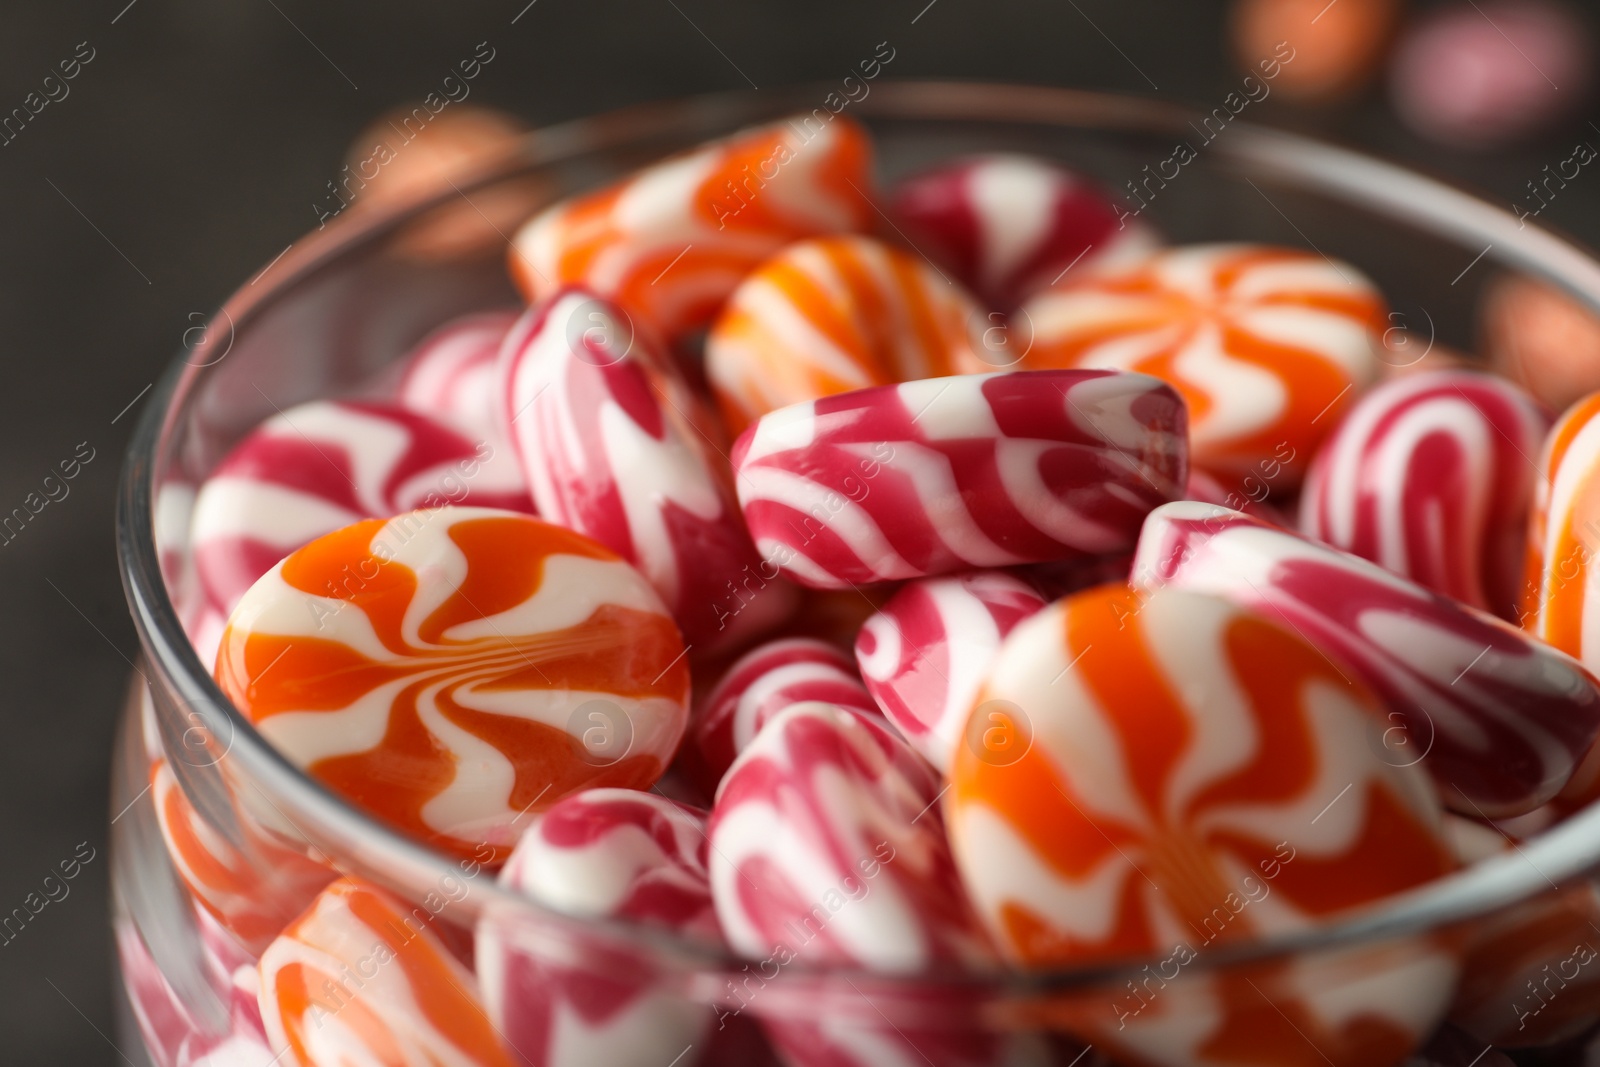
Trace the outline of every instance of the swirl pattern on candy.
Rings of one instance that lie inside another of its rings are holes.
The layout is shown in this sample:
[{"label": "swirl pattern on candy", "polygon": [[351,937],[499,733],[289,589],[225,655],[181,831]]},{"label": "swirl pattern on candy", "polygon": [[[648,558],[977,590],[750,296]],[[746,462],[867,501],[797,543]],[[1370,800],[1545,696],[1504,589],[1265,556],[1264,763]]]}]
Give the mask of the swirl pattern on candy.
[{"label": "swirl pattern on candy", "polygon": [[1147,521],[1135,556],[1132,583],[1144,589],[1172,586],[1220,595],[1284,619],[1378,694],[1386,706],[1382,745],[1400,731],[1388,758],[1396,762],[1424,762],[1451,808],[1471,816],[1497,818],[1525,813],[1552,799],[1570,778],[1600,732],[1600,692],[1593,678],[1573,659],[1495,618],[1435,594],[1368,561],[1221,507],[1182,501],[1155,510]]},{"label": "swirl pattern on candy", "polygon": [[[1006,637],[975,703],[968,741],[955,750],[945,811],[954,854],[975,906],[1006,956],[1028,968],[1174,953],[1181,967],[1214,944],[1308,928],[1329,917],[1432,880],[1454,867],[1441,835],[1439,802],[1420,768],[1391,766],[1369,743],[1370,721],[1382,708],[1364,687],[1349,684],[1320,652],[1284,626],[1216,598],[1171,589],[1144,593],[1113,584],[1070,596],[1022,622]],[[1302,1035],[1256,999],[1250,1007],[1230,1004],[1226,985],[1240,976],[1205,974],[1160,990],[1150,1005],[1129,995],[1110,1012],[1097,1003],[1085,1034],[1151,1063],[1321,1063]],[[1359,989],[1322,989],[1308,982],[1293,1014],[1311,1025],[1312,1043],[1350,1064],[1395,1063],[1443,1013],[1456,972],[1452,954],[1418,943],[1415,956]],[[1027,743],[995,747],[978,731],[998,717]],[[1165,1002],[1213,997],[1221,1003],[1189,1015]],[[1258,1058],[1226,1052],[1241,1042]]]},{"label": "swirl pattern on candy", "polygon": [[[545,1067],[583,1067],[602,1062],[611,1067],[661,1067],[663,1048],[702,1047],[714,1015],[710,1007],[652,987],[655,976],[646,962],[619,952],[614,960],[602,949],[555,944],[532,929],[522,938],[513,922],[498,920],[492,909],[478,922],[477,970],[490,1020],[527,1062]],[[720,945],[707,876],[705,814],[656,795],[632,790],[597,789],[571,796],[549,809],[525,832],[500,875],[499,884],[573,916],[636,920]]]},{"label": "swirl pattern on candy", "polygon": [[611,186],[557,203],[534,217],[515,234],[509,262],[512,277],[530,301],[544,300],[566,285],[582,285],[617,303],[672,341],[707,323],[743,278],[762,261],[794,241],[818,235],[866,230],[871,222],[871,146],[864,130],[845,116],[833,116],[817,129],[810,117],[750,129],[654,164]]},{"label": "swirl pattern on candy", "polygon": [[1071,273],[1073,278],[1135,261],[1158,247],[1155,231],[1138,220],[1126,224],[1118,217],[1125,214],[1093,182],[1058,164],[1025,155],[993,154],[950,161],[910,176],[892,189],[886,210],[907,233],[912,242],[951,271],[990,307],[1008,311],[1036,290]]},{"label": "swirl pattern on candy", "polygon": [[305,1067],[350,1063],[380,1063],[440,1067],[513,1067],[479,1001],[473,976],[442,946],[432,927],[434,916],[421,907],[412,908],[373,887],[344,877],[322,892],[307,911],[276,938],[260,959],[260,1003],[267,1032],[283,1063]]},{"label": "swirl pattern on candy", "polygon": [[[734,762],[718,791],[709,826],[711,892],[724,935],[734,950],[786,967],[798,960],[809,965],[846,964],[895,973],[914,973],[938,964],[983,966],[994,958],[959,885],[937,804],[940,787],[936,773],[877,717],[819,702],[791,705],[768,722]],[[1003,1042],[958,1027],[937,1036],[903,1024],[842,1019],[817,1021],[787,1016],[764,1020],[766,1031],[786,1060],[798,1067],[870,1067],[874,1064],[923,1062],[930,1055],[938,1067],[1005,1062]],[[964,1004],[929,1005],[947,1016]]]},{"label": "swirl pattern on candy", "polygon": [[1523,568],[1528,516],[1538,478],[1529,458],[1539,450],[1548,422],[1535,400],[1508,381],[1480,373],[1450,370],[1416,374],[1381,385],[1359,400],[1329,437],[1312,463],[1300,502],[1300,527],[1307,535],[1377,563],[1432,590],[1504,618],[1513,618]]},{"label": "swirl pattern on candy", "polygon": [[1137,371],[1172,382],[1189,406],[1192,462],[1218,474],[1244,477],[1254,471],[1261,458],[1286,450],[1292,455],[1281,486],[1293,489],[1314,451],[1358,390],[1376,377],[1387,309],[1379,293],[1355,267],[1296,250],[1255,245],[1194,245],[1158,252],[1128,270],[1065,282],[1035,295],[1021,309],[1033,326],[1033,343],[1021,368],[1076,367]]},{"label": "swirl pattern on candy", "polygon": [[693,717],[689,732],[695,778],[710,797],[737,755],[746,748],[767,722],[792,704],[819,701],[877,716],[880,708],[864,686],[850,657],[833,645],[819,639],[796,637],[770,641],[754,648],[733,663],[711,689]]},{"label": "swirl pattern on candy", "polygon": [[157,823],[175,871],[200,906],[251,952],[259,953],[337,874],[330,868],[277,841],[240,819],[236,825],[241,847],[197,813],[165,759],[157,759],[151,766],[150,787]]},{"label": "swirl pattern on candy", "polygon": [[806,586],[822,588],[1128,550],[1147,511],[1182,494],[1186,473],[1185,408],[1172,388],[1150,377],[1087,371],[1044,371],[931,379],[869,389],[790,406],[765,416],[735,443],[732,455],[740,504],[763,558]]},{"label": "swirl pattern on candy", "polygon": [[[709,824],[711,890],[724,935],[735,950],[764,958],[779,946],[812,963],[852,963],[890,972],[914,972],[941,961],[983,963],[991,953],[961,893],[937,809],[930,807],[940,791],[936,773],[877,717],[819,702],[791,705],[768,722],[735,761],[722,782]],[[820,930],[810,905],[820,901],[825,914]]]},{"label": "swirl pattern on candy", "polygon": [[255,584],[230,617],[215,673],[224,692],[281,752],[337,793],[421,841],[456,853],[509,852],[524,814],[582,788],[600,785],[646,788],[660,776],[687,724],[688,677],[681,636],[654,591],[632,567],[586,537],[528,516],[488,509],[446,508],[354,524],[296,551]]},{"label": "swirl pattern on candy", "polygon": [[353,401],[314,401],[275,415],[245,437],[219,464],[200,489],[193,516],[192,541],[198,572],[211,605],[226,616],[251,585],[287,554],[322,535],[365,518],[386,517],[415,508],[461,503],[531,512],[534,508],[514,463],[498,462],[492,443],[476,444],[457,430],[427,416],[390,405]]},{"label": "swirl pattern on candy", "polygon": [[[590,326],[593,313],[614,324],[621,313],[590,294],[574,289],[527,313],[506,340],[500,369],[506,418],[540,513],[553,522],[588,535],[639,567],[669,606],[691,645],[726,644],[776,623],[792,606],[792,590],[758,559],[713,443],[698,426],[698,400],[660,357],[648,350],[643,336]],[[762,584],[752,604],[733,596],[750,579]]]},{"label": "swirl pattern on candy", "polygon": [[407,354],[396,393],[397,402],[409,409],[462,426],[480,434],[494,433],[498,442],[498,386],[497,359],[502,341],[519,317],[516,311],[489,311],[465,315],[447,323],[430,333]]},{"label": "swirl pattern on candy", "polygon": [[1002,640],[1020,622],[1045,606],[1045,600],[1021,580],[999,572],[980,572],[911,582],[864,624],[854,647],[865,685],[888,718],[914,748],[943,773],[947,772],[967,721],[975,695]]},{"label": "swirl pattern on candy", "polygon": [[767,412],[798,402],[879,385],[1005,368],[974,339],[988,323],[974,300],[916,256],[865,236],[824,237],[791,245],[753,271],[732,294],[706,339],[706,374],[731,430],[736,433]]}]

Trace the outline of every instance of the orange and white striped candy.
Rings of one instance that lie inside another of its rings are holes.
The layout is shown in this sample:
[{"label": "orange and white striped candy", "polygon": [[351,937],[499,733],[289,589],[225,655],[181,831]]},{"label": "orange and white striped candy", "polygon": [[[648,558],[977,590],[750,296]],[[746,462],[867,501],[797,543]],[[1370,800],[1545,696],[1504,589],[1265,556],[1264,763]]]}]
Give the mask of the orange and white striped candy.
[{"label": "orange and white striped candy", "polygon": [[237,824],[240,839],[236,842],[197,813],[165,759],[157,759],[151,767],[151,790],[158,826],[175,870],[196,901],[251,953],[256,955],[337,875],[332,869],[271,838],[241,818]]},{"label": "orange and white striped candy", "polygon": [[269,1040],[283,1063],[303,1067],[384,1063],[396,1067],[513,1067],[514,1061],[503,1049],[478,997],[474,978],[442,945],[432,929],[438,917],[422,906],[411,908],[376,888],[347,878],[333,883],[266,950],[260,961],[260,1005]]},{"label": "orange and white striped candy", "polygon": [[1562,414],[1545,439],[1529,534],[1526,576],[1519,617],[1523,627],[1539,638],[1580,660],[1591,672],[1600,671],[1600,568],[1593,565],[1600,548],[1600,392],[1581,400]]},{"label": "orange and white striped candy", "polygon": [[[1149,955],[1180,955],[1178,969],[1213,945],[1308,928],[1340,913],[1435,879],[1454,864],[1440,830],[1440,805],[1422,768],[1390,766],[1372,742],[1371,718],[1382,715],[1376,697],[1347,681],[1321,652],[1278,623],[1214,598],[1171,589],[1140,594],[1117,584],[1080,592],[1021,622],[1001,645],[952,763],[947,822],[959,870],[976,907],[1003,952],[1026,968],[1078,964]],[[1347,1037],[1375,1059],[1341,1057],[1345,1064],[1377,1063],[1375,1049],[1401,1057],[1441,1016],[1456,974],[1453,954],[1425,946],[1395,962],[1395,976],[1318,995],[1308,983],[1295,1011],[1328,1037],[1316,1043],[1337,1051]],[[1146,1014],[1140,1000],[1090,1018],[1096,1035],[1147,1061],[1172,1064],[1236,1063],[1219,1037],[1239,1024],[1224,990],[1216,1004],[1173,1026],[1182,996],[1210,1000],[1199,981],[1156,995],[1157,1010]],[[1254,1044],[1258,1059],[1247,1062],[1320,1063],[1319,1055],[1276,1016],[1250,1009],[1277,1037]],[[1340,1036],[1347,1019],[1369,1029]]]},{"label": "orange and white striped candy", "polygon": [[1174,384],[1189,406],[1191,451],[1194,464],[1236,479],[1254,475],[1263,456],[1292,456],[1275,487],[1293,489],[1318,445],[1359,390],[1376,377],[1386,324],[1384,300],[1371,282],[1351,265],[1293,249],[1241,244],[1201,244],[1161,251],[1125,270],[1071,280],[1033,296],[1018,313],[1034,338],[1020,368],[1096,368],[1139,371]]},{"label": "orange and white striped candy", "polygon": [[420,840],[459,854],[508,854],[524,816],[583,788],[602,785],[645,789],[661,775],[687,724],[688,677],[681,636],[657,594],[635,569],[585,536],[518,513],[476,508],[440,508],[358,523],[320,538],[286,558],[252,587],[231,616],[214,671],[223,690],[278,750],[337,793]]},{"label": "orange and white striped candy", "polygon": [[611,186],[562,201],[537,214],[513,237],[510,274],[530,301],[540,301],[566,285],[581,285],[611,300],[672,341],[708,322],[746,273],[791,242],[816,235],[865,230],[875,214],[867,198],[871,185],[871,146],[864,129],[846,118],[836,117],[819,128],[812,119],[778,123],[746,130],[656,163]]},{"label": "orange and white striped candy", "polygon": [[712,327],[706,341],[706,372],[733,435],[768,411],[802,401],[897,382],[1006,369],[983,347],[982,333],[989,324],[973,298],[918,257],[868,237],[838,235],[796,243],[764,263],[739,285]]}]

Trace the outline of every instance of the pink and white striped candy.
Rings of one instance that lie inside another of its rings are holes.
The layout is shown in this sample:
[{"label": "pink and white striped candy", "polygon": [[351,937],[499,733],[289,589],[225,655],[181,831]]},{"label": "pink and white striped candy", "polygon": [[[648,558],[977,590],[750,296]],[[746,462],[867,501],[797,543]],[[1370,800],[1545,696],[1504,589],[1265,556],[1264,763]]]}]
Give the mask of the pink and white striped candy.
[{"label": "pink and white striped candy", "polygon": [[[712,1008],[658,988],[649,966],[636,958],[610,960],[602,950],[579,948],[529,931],[525,937],[490,909],[477,927],[477,970],[490,1020],[527,1064],[542,1067],[585,1067],[602,1062],[610,1067],[658,1067],[679,1049],[703,1050],[714,1015]],[[653,794],[633,790],[601,788],[570,796],[547,811],[524,833],[499,876],[499,883],[555,910],[587,918],[632,920],[720,944],[706,868],[705,813]],[[701,1059],[697,1052],[681,1062],[691,1064]]]},{"label": "pink and white striped candy", "polygon": [[256,991],[258,984],[253,960],[201,908],[195,910],[200,950],[200,974],[221,1017],[209,1021],[174,988],[131,921],[118,921],[115,932],[122,978],[134,1019],[154,1067],[263,1067],[274,1060],[261,1018]]},{"label": "pink and white striped candy", "polygon": [[1068,270],[1081,275],[1132,261],[1154,249],[1160,243],[1154,230],[1140,221],[1120,221],[1121,212],[1094,183],[1063,166],[1022,154],[989,154],[944,163],[906,178],[889,194],[888,210],[915,245],[945,266],[994,309],[1009,310]]},{"label": "pink and white striped candy", "polygon": [[387,518],[415,508],[460,503],[532,513],[533,507],[516,465],[487,442],[475,442],[456,429],[427,416],[390,405],[359,401],[314,401],[275,415],[245,437],[219,464],[200,489],[193,514],[192,543],[201,583],[212,606],[225,617],[252,584],[286,555],[322,535],[365,518]]},{"label": "pink and white striped candy", "polygon": [[1568,781],[1600,731],[1600,688],[1577,661],[1491,616],[1437,595],[1368,561],[1221,507],[1180,501],[1155,510],[1146,522],[1134,560],[1132,584],[1145,590],[1171,586],[1219,595],[1289,623],[1354,676],[1369,685],[1387,705],[1391,722],[1373,735],[1395,761],[1425,761],[1448,806],[1465,814],[1491,819],[1525,813],[1552,799]]},{"label": "pink and white striped candy", "polygon": [[1539,473],[1531,458],[1537,455],[1550,421],[1534,399],[1503,378],[1464,370],[1444,370],[1416,374],[1382,384],[1357,402],[1320,449],[1311,466],[1300,503],[1300,527],[1306,534],[1379,564],[1430,589],[1505,618],[1513,618],[1523,570],[1528,517]]},{"label": "pink and white striped candy", "polygon": [[[721,466],[720,445],[707,436],[708,414],[663,358],[647,349],[644,336],[626,329],[624,313],[581,290],[569,290],[524,315],[505,342],[499,370],[506,421],[542,517],[598,540],[638,567],[662,597],[692,646],[729,644],[779,621],[792,608],[793,592],[756,555]],[[750,603],[737,595],[753,575],[763,583]]]},{"label": "pink and white striped candy", "polygon": [[913,973],[941,962],[986,963],[994,958],[960,887],[935,801],[941,788],[934,770],[877,718],[821,702],[792,705],[770,721],[737,758],[719,790],[709,824],[711,890],[724,935],[734,950],[763,958],[781,949],[810,964],[852,964],[888,972]]},{"label": "pink and white striped candy", "polygon": [[396,393],[397,402],[406,408],[483,433],[495,427],[499,417],[497,359],[501,343],[520,315],[516,310],[476,312],[452,320],[427,335],[406,357]]},{"label": "pink and white striped candy", "polygon": [[434,928],[439,918],[424,906],[411,907],[372,886],[347,878],[335,882],[267,948],[259,963],[261,1012],[278,1063],[296,1067],[326,1067],[333,1064],[392,1064],[407,1067],[513,1067],[479,1001],[474,976],[442,945]]},{"label": "pink and white striped candy", "polygon": [[[819,702],[795,704],[767,723],[730,769],[717,796],[709,826],[711,892],[725,937],[733,949],[760,960],[763,978],[792,966],[852,965],[888,972],[913,974],[936,965],[989,965],[994,957],[959,884],[937,803],[940,789],[935,772],[879,719]],[[1004,1063],[1005,1044],[971,1028],[929,1034],[907,1024],[839,1018],[807,1019],[781,1014],[763,1019],[768,1035],[793,1067],[853,1067],[930,1062],[939,1067]],[[928,1005],[948,1019],[962,1004]],[[751,1005],[762,1012],[759,991]]]},{"label": "pink and white striped candy", "polygon": [[729,766],[767,722],[790,705],[808,701],[824,701],[871,715],[879,714],[878,706],[864,686],[850,657],[832,644],[816,638],[794,637],[770,641],[754,648],[732,664],[704,698],[691,723],[687,756],[694,774],[707,796],[712,796]]},{"label": "pink and white striped candy", "polygon": [[834,395],[767,413],[735,443],[732,455],[740,504],[763,558],[806,586],[825,588],[1127,550],[1148,510],[1182,494],[1187,468],[1184,404],[1170,387],[1148,376],[1084,371],[1040,371],[928,379]]},{"label": "pink and white striped candy", "polygon": [[1019,623],[1045,606],[1045,599],[1018,578],[997,571],[919,580],[907,585],[861,628],[855,646],[856,658],[867,687],[885,714],[912,746],[943,773],[948,773],[952,753],[964,731],[973,700],[1004,637]]}]

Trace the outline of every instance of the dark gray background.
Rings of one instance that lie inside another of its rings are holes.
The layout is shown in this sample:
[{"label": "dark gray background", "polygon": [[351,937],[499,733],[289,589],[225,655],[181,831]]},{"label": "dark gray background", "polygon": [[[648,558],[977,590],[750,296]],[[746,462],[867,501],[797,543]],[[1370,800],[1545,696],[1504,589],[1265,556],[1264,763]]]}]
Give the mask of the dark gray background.
[{"label": "dark gray background", "polygon": [[[1214,0],[894,0],[782,3],[723,0],[536,0],[459,0],[443,5],[367,0],[38,0],[7,4],[0,20],[0,114],[10,111],[85,40],[96,52],[63,101],[49,105],[0,156],[0,514],[11,510],[84,440],[96,458],[0,555],[0,912],[9,912],[85,840],[99,852],[62,902],[50,904],[13,942],[0,947],[0,1063],[115,1064],[105,876],[109,734],[135,647],[114,565],[111,500],[127,435],[139,407],[117,419],[179,349],[192,312],[207,312],[316,221],[313,208],[359,127],[392,104],[421,97],[482,40],[498,51],[471,96],[542,124],[663,96],[842,77],[883,39],[897,50],[886,77],[954,77],[1106,88],[1213,106],[1238,82],[1225,46],[1224,8]],[[1420,145],[1393,121],[1377,91],[1348,108],[1318,112],[1289,107],[1276,94],[1249,117],[1319,132],[1454,175],[1509,202],[1544,165],[1564,159],[1584,123],[1529,149],[1474,159]],[[1600,243],[1600,179],[1585,171],[1542,218]]]}]

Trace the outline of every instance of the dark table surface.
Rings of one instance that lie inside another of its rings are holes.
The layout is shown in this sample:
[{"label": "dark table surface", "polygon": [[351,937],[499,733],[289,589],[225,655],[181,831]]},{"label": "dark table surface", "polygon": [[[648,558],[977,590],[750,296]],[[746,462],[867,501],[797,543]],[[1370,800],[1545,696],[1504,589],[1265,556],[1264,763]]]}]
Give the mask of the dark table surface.
[{"label": "dark table surface", "polygon": [[[0,513],[19,504],[63,458],[94,455],[70,488],[0,552],[0,914],[20,904],[62,860],[95,851],[81,876],[0,951],[0,1063],[122,1063],[112,1018],[112,957],[107,916],[108,751],[111,728],[136,647],[113,560],[113,494],[128,433],[148,387],[181,346],[193,313],[209,311],[314,222],[317,202],[352,136],[384,108],[423,96],[481,41],[497,50],[471,97],[544,124],[653,98],[841,77],[883,40],[897,50],[891,77],[951,77],[1113,89],[1212,107],[1236,85],[1221,4],[1211,0],[893,0],[778,4],[706,0],[460,0],[447,4],[257,0],[40,0],[7,6],[0,28],[0,115],[21,104],[63,60],[91,55],[65,97],[48,105],[0,154]],[[1317,113],[1269,100],[1251,117],[1333,137],[1454,176],[1508,204],[1545,164],[1560,161],[1578,136],[1600,137],[1584,120],[1529,149],[1472,157],[1441,152],[1408,135],[1375,92],[1350,107]],[[1543,219],[1600,244],[1600,177],[1577,180]]]}]

